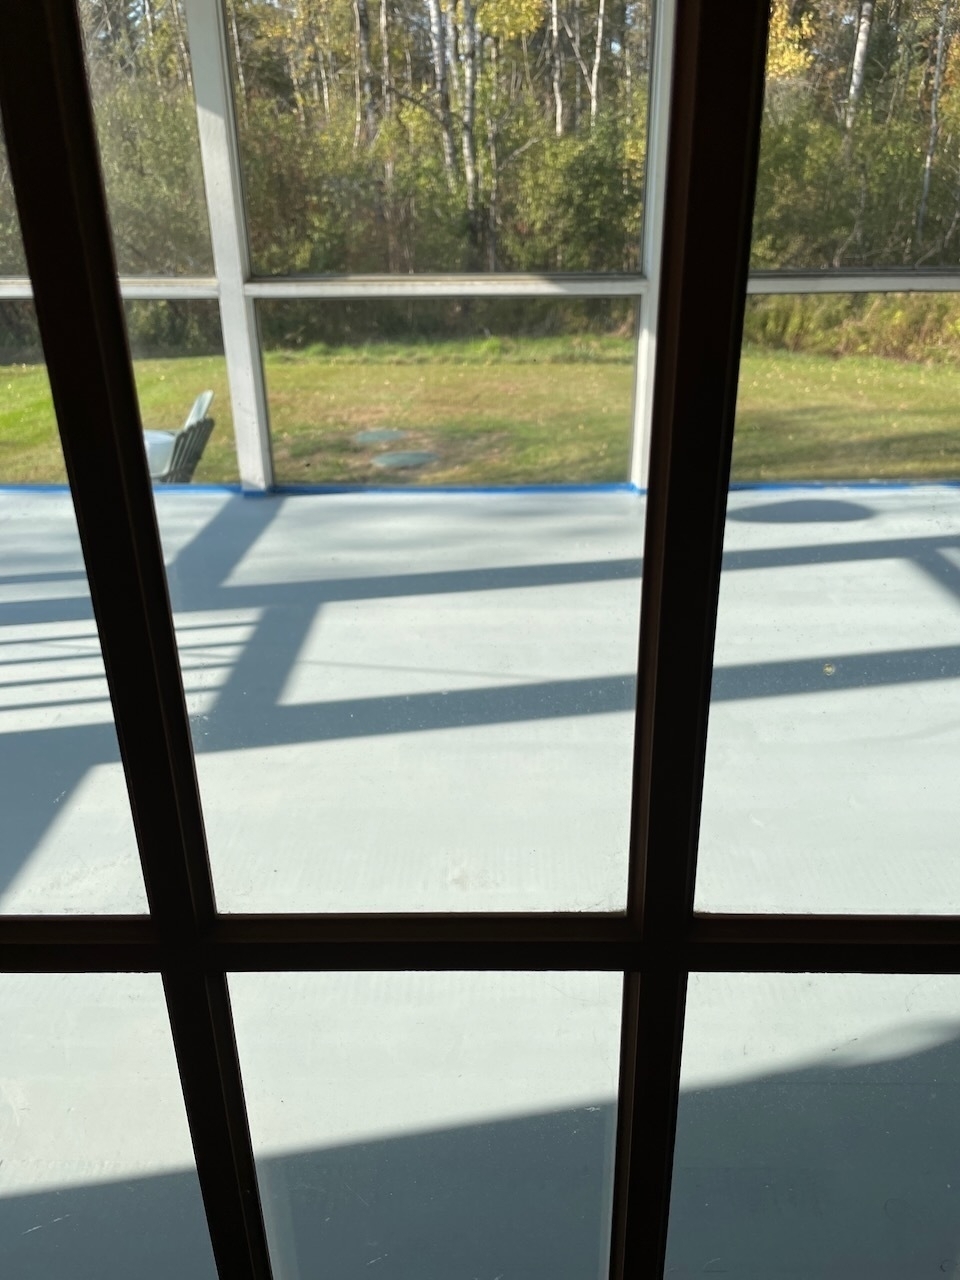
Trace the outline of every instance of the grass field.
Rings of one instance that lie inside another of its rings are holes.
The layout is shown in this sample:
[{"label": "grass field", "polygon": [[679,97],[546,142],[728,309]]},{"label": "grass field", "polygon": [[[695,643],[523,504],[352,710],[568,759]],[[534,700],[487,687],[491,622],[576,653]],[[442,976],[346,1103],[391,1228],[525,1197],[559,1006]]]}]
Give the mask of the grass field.
[{"label": "grass field", "polygon": [[[267,353],[265,363],[277,481],[289,483],[490,484],[617,481],[626,479],[632,390],[632,341],[611,336],[543,339],[495,339]],[[747,348],[743,356],[733,473],[737,480],[878,479],[960,479],[960,367],[859,356],[830,357]],[[213,388],[216,427],[195,479],[210,482],[237,479],[224,361],[218,357],[137,361],[136,370],[144,426],[163,429],[178,427],[199,389]],[[56,482],[65,478],[43,368],[18,365],[0,369],[0,482]],[[373,459],[390,450],[425,452],[434,460],[414,471],[381,470]],[[385,428],[403,433],[390,442],[360,446],[352,438],[360,432]]]}]

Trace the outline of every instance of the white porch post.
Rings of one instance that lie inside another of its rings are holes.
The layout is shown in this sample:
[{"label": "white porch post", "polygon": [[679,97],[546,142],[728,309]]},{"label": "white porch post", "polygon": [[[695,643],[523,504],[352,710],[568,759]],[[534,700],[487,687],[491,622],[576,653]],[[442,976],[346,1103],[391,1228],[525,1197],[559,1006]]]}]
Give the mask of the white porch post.
[{"label": "white porch post", "polygon": [[653,380],[656,351],[656,329],[659,304],[660,266],[666,174],[666,163],[676,10],[676,0],[658,0],[654,16],[654,45],[650,90],[641,259],[641,270],[648,283],[640,304],[634,394],[630,481],[640,488],[646,489],[648,481]]},{"label": "white porch post", "polygon": [[240,478],[244,489],[263,491],[273,483],[272,459],[262,364],[254,300],[245,296],[244,287],[250,276],[249,252],[242,193],[239,150],[228,57],[224,12],[221,0],[185,0],[198,122],[200,147],[215,269],[218,280],[222,336],[229,384]]}]

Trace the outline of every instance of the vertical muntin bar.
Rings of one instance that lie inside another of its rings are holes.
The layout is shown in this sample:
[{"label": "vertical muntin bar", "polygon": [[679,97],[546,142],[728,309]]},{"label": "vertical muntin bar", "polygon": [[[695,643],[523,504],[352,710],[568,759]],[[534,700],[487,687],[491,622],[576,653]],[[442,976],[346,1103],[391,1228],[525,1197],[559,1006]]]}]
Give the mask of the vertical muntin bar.
[{"label": "vertical muntin bar", "polygon": [[222,1280],[269,1280],[269,1262],[259,1202],[249,1176],[253,1163],[222,975],[208,975],[201,962],[201,943],[213,928],[215,909],[190,733],[114,260],[77,12],[73,0],[0,0],[0,110],[39,326],[76,513],[141,857],[150,912],[170,965],[164,974],[167,1004],[214,1251]]},{"label": "vertical muntin bar", "polygon": [[644,946],[644,968],[627,979],[621,1071],[625,1100],[619,1119],[612,1277],[660,1277],[665,1260],[686,983],[683,945],[691,925],[699,819],[725,509],[731,454],[762,103],[768,0],[746,0],[733,8],[707,0],[678,0],[666,175],[642,597],[628,916]]}]

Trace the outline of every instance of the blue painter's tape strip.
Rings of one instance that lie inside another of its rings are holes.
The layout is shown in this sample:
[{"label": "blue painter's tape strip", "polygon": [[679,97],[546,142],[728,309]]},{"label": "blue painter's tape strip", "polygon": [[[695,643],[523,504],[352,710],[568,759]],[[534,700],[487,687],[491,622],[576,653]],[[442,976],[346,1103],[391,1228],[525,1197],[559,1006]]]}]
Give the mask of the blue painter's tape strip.
[{"label": "blue painter's tape strip", "polygon": [[407,494],[420,497],[433,494],[498,495],[570,493],[625,493],[638,494],[642,492],[633,484],[626,482],[614,482],[603,484],[560,484],[496,486],[394,486],[281,484],[275,485],[270,492],[287,495],[306,494],[396,495]]},{"label": "blue painter's tape strip", "polygon": [[58,494],[69,493],[69,487],[66,483],[57,484],[47,483],[41,484],[19,483],[0,483],[0,491],[20,493],[54,493]]},{"label": "blue painter's tape strip", "polygon": [[154,493],[162,493],[166,491],[181,492],[228,493],[240,493],[244,492],[239,482],[229,483],[192,483],[155,485]]},{"label": "blue painter's tape strip", "polygon": [[[222,492],[239,493],[243,492],[239,483],[221,484],[209,483],[158,485],[154,490],[161,493],[166,490],[181,492]],[[70,492],[69,487],[66,483],[53,484],[49,483],[10,483],[0,482],[0,492],[31,493],[53,493],[62,494]]]},{"label": "blue painter's tape strip", "polygon": [[[278,484],[267,490],[244,489],[239,483],[196,483],[155,486],[155,493],[228,493],[257,498],[278,494],[286,496],[338,494],[400,495],[459,494],[467,495],[584,494],[623,493],[646,496],[647,490],[627,482],[498,486],[375,486],[340,484]],[[849,490],[870,492],[901,491],[935,488],[960,488],[960,479],[924,479],[901,481],[859,481],[839,480],[762,481],[732,481],[730,492],[818,490]],[[43,494],[64,494],[70,492],[67,483],[26,483],[0,482],[0,492]]]},{"label": "blue painter's tape strip", "polygon": [[874,481],[830,480],[767,481],[734,481],[730,482],[730,491],[777,491],[805,489],[822,490],[830,490],[839,489],[876,492],[881,491],[905,491],[927,488],[960,488],[960,480],[952,479],[939,479],[892,481],[880,480]]}]

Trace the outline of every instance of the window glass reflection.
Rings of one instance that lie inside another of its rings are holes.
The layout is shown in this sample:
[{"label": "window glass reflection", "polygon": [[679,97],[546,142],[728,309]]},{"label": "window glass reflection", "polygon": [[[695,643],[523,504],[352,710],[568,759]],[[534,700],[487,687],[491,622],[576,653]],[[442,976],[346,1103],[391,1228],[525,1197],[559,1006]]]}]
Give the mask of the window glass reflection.
[{"label": "window glass reflection", "polygon": [[438,973],[236,974],[230,982],[257,1168],[275,1276],[288,1280],[320,1272],[357,1278],[376,1270],[389,1277],[546,1275],[558,1280],[599,1280],[608,1274],[622,977],[617,973]]},{"label": "window glass reflection", "polygon": [[756,298],[748,309],[734,444],[733,482],[728,499],[704,788],[696,903],[701,910],[952,912],[960,909],[953,770],[960,722],[960,670],[956,640],[960,603],[960,507],[954,478],[960,475],[960,425],[956,295]]},{"label": "window glass reflection", "polygon": [[118,268],[121,275],[209,274],[213,268],[204,196],[191,68],[183,0],[144,0],[140,4],[119,3],[115,0],[79,0],[103,176]]},{"label": "window glass reflection", "polygon": [[867,1276],[882,1280],[957,1274],[960,1257],[956,1144],[958,1084],[960,1080],[960,984],[955,976],[841,974],[693,974],[688,994],[666,1276],[797,1277]]},{"label": "window glass reflection", "polygon": [[194,1280],[215,1280],[216,1272],[203,1210],[160,980],[156,974],[0,974],[0,1148],[0,1272],[18,1280],[130,1280],[168,1280],[173,1274]]}]

